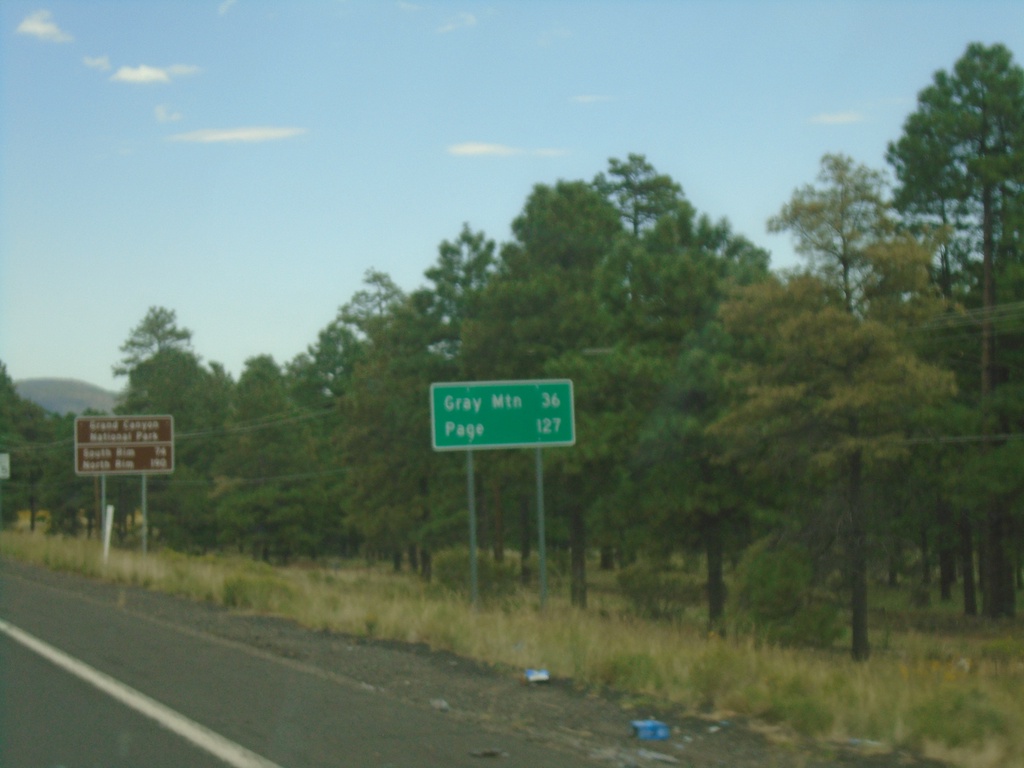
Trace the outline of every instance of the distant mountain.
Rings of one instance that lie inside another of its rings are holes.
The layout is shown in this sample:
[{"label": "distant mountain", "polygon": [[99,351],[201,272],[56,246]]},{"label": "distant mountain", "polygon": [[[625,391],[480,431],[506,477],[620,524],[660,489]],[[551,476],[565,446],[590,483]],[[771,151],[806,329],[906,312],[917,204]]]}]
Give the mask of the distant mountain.
[{"label": "distant mountain", "polygon": [[46,410],[61,415],[69,413],[81,414],[90,409],[102,413],[111,413],[119,395],[88,383],[71,379],[36,378],[17,381],[14,384],[19,396],[37,404]]}]

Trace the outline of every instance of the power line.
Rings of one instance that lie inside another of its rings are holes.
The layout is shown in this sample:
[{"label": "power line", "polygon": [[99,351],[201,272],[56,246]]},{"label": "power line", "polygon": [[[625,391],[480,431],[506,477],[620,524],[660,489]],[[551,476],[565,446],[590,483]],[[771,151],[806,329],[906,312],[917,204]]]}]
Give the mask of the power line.
[{"label": "power line", "polygon": [[254,420],[250,422],[192,431],[177,434],[176,438],[190,439],[190,438],[257,431],[274,427],[284,424],[311,420],[329,413],[326,409],[319,411],[311,411],[301,412],[295,415],[281,415]]},{"label": "power line", "polygon": [[1024,319],[1024,301],[998,305],[988,308],[981,307],[972,309],[962,309],[953,313],[944,313],[935,317],[920,327],[922,330],[967,328],[980,328],[983,321],[1002,322]]},{"label": "power line", "polygon": [[[317,410],[303,409],[297,412],[293,410],[258,418],[251,421],[185,432],[176,433],[175,440],[184,439],[258,431],[286,424],[312,420],[330,414],[328,409]],[[7,450],[13,453],[24,453],[40,451],[54,450],[73,445],[75,438],[69,437],[43,443],[33,443],[11,444]],[[121,418],[117,413],[110,418]]]},{"label": "power line", "polygon": [[928,444],[932,443],[941,444],[1008,442],[1020,440],[1024,440],[1024,433],[1003,433],[988,435],[981,434],[973,435],[959,435],[929,436],[894,438],[893,442],[905,444]]}]

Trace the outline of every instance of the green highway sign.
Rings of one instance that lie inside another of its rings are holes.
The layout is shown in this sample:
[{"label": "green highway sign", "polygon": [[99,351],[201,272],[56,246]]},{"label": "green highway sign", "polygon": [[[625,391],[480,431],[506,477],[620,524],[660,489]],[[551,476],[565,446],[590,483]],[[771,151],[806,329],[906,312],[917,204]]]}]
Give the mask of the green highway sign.
[{"label": "green highway sign", "polygon": [[572,382],[568,380],[522,380],[514,381],[438,383],[431,384],[431,415],[433,448],[438,451],[507,448],[568,446],[575,444],[575,432]]}]

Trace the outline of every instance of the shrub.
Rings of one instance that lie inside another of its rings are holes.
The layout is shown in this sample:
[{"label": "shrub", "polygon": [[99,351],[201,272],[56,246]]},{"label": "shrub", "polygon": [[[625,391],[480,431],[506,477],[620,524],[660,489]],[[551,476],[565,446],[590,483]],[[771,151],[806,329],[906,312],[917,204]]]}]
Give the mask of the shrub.
[{"label": "shrub", "polygon": [[980,649],[981,657],[994,662],[1003,664],[1024,662],[1024,638],[1006,637],[989,641],[983,644]]},{"label": "shrub", "polygon": [[295,590],[287,583],[272,576],[235,575],[225,578],[222,591],[223,602],[225,606],[264,613],[281,613],[294,603],[296,595]]},{"label": "shrub", "polygon": [[[489,556],[478,552],[477,557],[478,592],[480,599],[488,599],[508,597],[516,592],[519,581],[519,574],[516,565],[510,562],[498,563]],[[468,595],[470,591],[470,561],[468,548],[460,547],[444,550],[434,555],[432,562],[432,577],[435,583],[444,588],[460,594]]]},{"label": "shrub", "polygon": [[638,562],[621,570],[617,576],[619,586],[635,613],[644,618],[677,620],[682,617],[686,608],[701,603],[704,593],[704,584],[695,577],[686,573],[642,562]]},{"label": "shrub", "polygon": [[911,742],[917,747],[922,747],[925,740],[943,743],[951,747],[959,747],[983,743],[988,736],[1005,734],[1007,730],[1006,718],[996,707],[992,706],[983,692],[977,689],[957,690],[945,686],[930,698],[914,707],[908,714],[908,728]]},{"label": "shrub", "polygon": [[656,684],[659,678],[657,667],[654,660],[650,654],[642,653],[617,653],[599,663],[596,672],[596,677],[602,684],[627,690],[645,690]]},{"label": "shrub", "polygon": [[751,675],[750,670],[744,666],[733,649],[720,642],[710,644],[706,652],[694,660],[689,670],[689,686],[701,709],[712,710],[721,704],[723,700],[739,689],[747,685],[746,681]]},{"label": "shrub", "polygon": [[803,735],[812,737],[827,732],[834,724],[834,714],[826,707],[822,706],[820,694],[815,692],[807,681],[794,677],[769,686],[767,707],[763,715],[769,722],[784,722]]},{"label": "shrub", "polygon": [[829,647],[843,634],[840,609],[828,594],[813,588],[813,571],[808,557],[802,550],[794,546],[771,548],[766,541],[750,547],[737,569],[735,593],[737,609],[746,615],[757,632],[768,641],[790,646]]}]

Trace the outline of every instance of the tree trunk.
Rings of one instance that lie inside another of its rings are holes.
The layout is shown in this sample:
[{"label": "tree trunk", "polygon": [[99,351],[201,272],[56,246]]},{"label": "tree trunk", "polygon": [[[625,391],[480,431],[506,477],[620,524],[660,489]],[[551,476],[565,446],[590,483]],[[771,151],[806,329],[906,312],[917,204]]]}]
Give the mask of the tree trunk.
[{"label": "tree trunk", "polygon": [[430,551],[424,548],[420,553],[420,568],[421,578],[428,583],[432,580],[432,555]]},{"label": "tree trunk", "polygon": [[855,661],[866,661],[870,655],[870,646],[868,634],[868,608],[866,516],[861,497],[862,475],[862,458],[860,452],[856,451],[851,458],[850,464],[849,491],[850,516],[849,527],[849,548],[848,552],[851,583],[851,608],[852,656]]},{"label": "tree trunk", "polygon": [[503,563],[505,546],[504,539],[504,523],[502,497],[500,480],[496,479],[494,489],[493,530],[493,556],[496,563]]},{"label": "tree trunk", "polygon": [[895,588],[898,586],[902,568],[903,558],[903,543],[901,538],[894,536],[891,539],[888,560],[888,574],[887,583],[890,588]]},{"label": "tree trunk", "polygon": [[956,574],[955,553],[953,549],[948,547],[943,547],[939,553],[940,598],[942,602],[952,602],[952,589],[956,579]]},{"label": "tree trunk", "polygon": [[586,608],[587,602],[586,567],[586,536],[584,512],[576,503],[570,508],[569,521],[571,572],[571,604],[579,608]]},{"label": "tree trunk", "polygon": [[938,545],[939,549],[940,598],[942,602],[950,602],[952,598],[952,588],[956,578],[956,556],[954,546],[954,537],[951,505],[944,501],[940,501],[937,510],[939,529]]},{"label": "tree trunk", "polygon": [[720,516],[714,515],[705,519],[703,530],[707,561],[707,570],[708,624],[708,633],[714,633],[720,636],[724,636],[724,626],[723,621],[725,609],[726,592],[723,574],[723,553],[722,524]]},{"label": "tree trunk", "polygon": [[977,616],[977,606],[974,557],[973,544],[973,536],[969,517],[965,510],[960,510],[958,529],[959,529],[961,571],[963,578],[964,614],[968,616]]},{"label": "tree trunk", "polygon": [[[983,570],[984,577],[983,612],[989,618],[1012,617],[1015,613],[1015,593],[1011,559],[1008,552],[1009,536],[1011,532],[1011,519],[1005,506],[997,502],[989,502],[986,516],[984,538],[985,554]],[[984,435],[990,435],[994,432],[989,403],[994,389],[996,363],[993,312],[995,304],[994,252],[995,248],[994,225],[994,186],[987,183],[982,188],[983,309],[981,327],[982,342],[981,359],[981,403]]]},{"label": "tree trunk", "polygon": [[475,490],[477,510],[477,544],[479,549],[486,550],[490,547],[491,540],[490,536],[491,528],[491,510],[487,491],[485,483],[481,482],[475,485]]},{"label": "tree trunk", "polygon": [[986,520],[985,562],[985,589],[983,595],[983,614],[990,618],[1014,617],[1015,613],[1015,589],[1012,559],[1009,552],[1011,530],[1002,504],[990,502]]},{"label": "tree trunk", "polygon": [[927,585],[931,585],[931,563],[927,524],[922,523],[920,535],[921,558],[922,578],[922,584]]},{"label": "tree trunk", "polygon": [[521,497],[520,506],[520,553],[521,567],[520,578],[521,582],[524,586],[530,584],[531,576],[528,562],[531,552],[531,541],[532,533],[530,525],[530,504],[529,497],[525,494]]},{"label": "tree trunk", "polygon": [[986,185],[982,192],[983,214],[982,226],[983,230],[982,244],[983,254],[983,284],[981,332],[981,401],[984,422],[983,427],[987,435],[992,425],[987,413],[988,401],[994,386],[995,353],[994,344],[994,330],[992,312],[995,305],[994,265],[993,203],[993,191],[991,185]]}]

